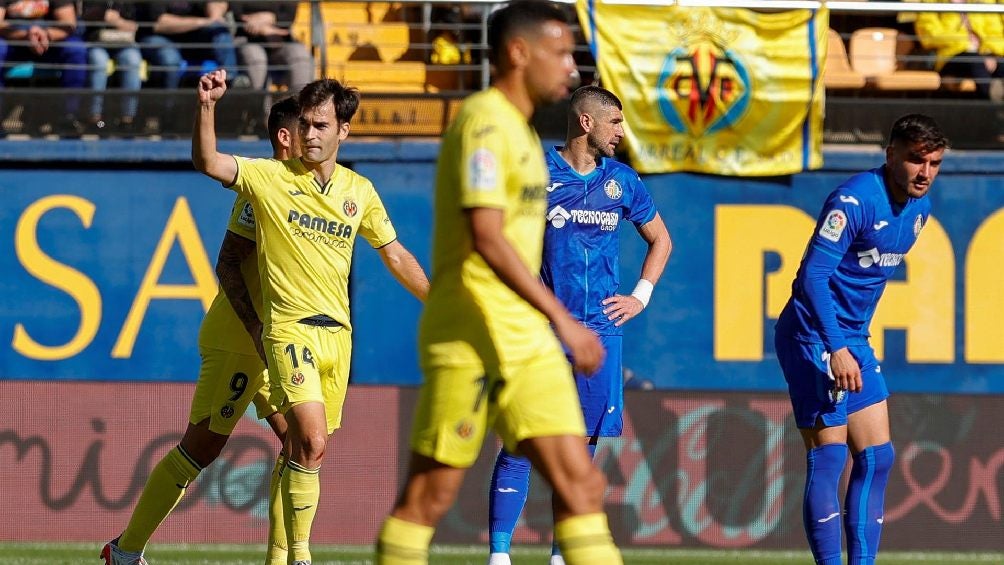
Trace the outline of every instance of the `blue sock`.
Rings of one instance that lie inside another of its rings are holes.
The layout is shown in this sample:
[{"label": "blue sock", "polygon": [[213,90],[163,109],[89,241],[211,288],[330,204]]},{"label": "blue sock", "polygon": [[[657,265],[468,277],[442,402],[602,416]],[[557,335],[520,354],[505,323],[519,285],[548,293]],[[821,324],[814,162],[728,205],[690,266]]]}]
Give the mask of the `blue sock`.
[{"label": "blue sock", "polygon": [[880,445],[868,447],[853,456],[853,464],[845,502],[846,511],[845,526],[847,533],[849,558],[848,565],[873,565],[877,555],[884,516],[884,496],[888,479],[895,457],[895,450],[890,442]]},{"label": "blue sock", "polygon": [[816,563],[820,565],[842,565],[841,552],[842,543],[841,534],[841,507],[838,495],[839,483],[846,462],[848,450],[846,444],[828,444],[808,450],[806,482],[803,503],[803,521],[809,545]]},{"label": "blue sock", "polygon": [[530,477],[531,464],[527,458],[511,454],[502,449],[497,458],[491,481],[489,500],[489,513],[490,553],[509,553],[512,534],[527,499]]},{"label": "blue sock", "polygon": [[[587,448],[591,459],[595,459],[595,453],[597,448],[597,444],[591,442],[587,444]],[[552,539],[551,555],[561,555],[560,549],[557,543],[557,541]]]}]

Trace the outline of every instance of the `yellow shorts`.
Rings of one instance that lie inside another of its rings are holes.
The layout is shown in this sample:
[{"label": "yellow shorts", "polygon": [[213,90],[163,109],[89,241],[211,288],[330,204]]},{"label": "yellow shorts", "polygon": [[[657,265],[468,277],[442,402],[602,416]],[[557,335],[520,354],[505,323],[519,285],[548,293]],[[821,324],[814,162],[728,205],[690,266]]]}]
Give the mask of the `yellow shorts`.
[{"label": "yellow shorts", "polygon": [[276,412],[277,408],[269,402],[269,384],[265,365],[258,356],[240,354],[216,349],[200,348],[201,362],[200,372],[191,406],[190,423],[195,424],[210,418],[209,430],[219,434],[230,435],[253,400],[258,418],[264,418]]},{"label": "yellow shorts", "polygon": [[532,358],[487,369],[482,366],[423,366],[425,380],[421,389],[412,429],[411,446],[415,452],[452,467],[467,468],[474,464],[488,429],[492,427],[503,441],[507,450],[517,452],[518,442],[528,438],[564,435],[585,436],[585,427],[571,368],[565,356],[555,342],[555,348],[548,348]]},{"label": "yellow shorts", "polygon": [[288,409],[294,405],[306,402],[322,402],[325,407],[328,434],[340,427],[343,407],[347,390],[351,356],[351,331],[343,327],[323,327],[294,323],[290,323],[263,340],[271,378],[271,402],[279,407],[279,411],[285,414]]}]

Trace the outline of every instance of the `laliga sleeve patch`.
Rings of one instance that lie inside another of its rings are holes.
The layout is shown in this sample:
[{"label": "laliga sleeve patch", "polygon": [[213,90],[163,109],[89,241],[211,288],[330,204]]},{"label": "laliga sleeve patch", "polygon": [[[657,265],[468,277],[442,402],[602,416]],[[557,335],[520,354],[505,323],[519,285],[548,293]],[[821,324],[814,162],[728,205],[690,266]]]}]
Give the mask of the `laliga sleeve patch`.
[{"label": "laliga sleeve patch", "polygon": [[470,189],[479,191],[494,190],[497,186],[497,159],[493,152],[484,148],[476,150],[470,157],[468,164],[469,183]]},{"label": "laliga sleeve patch", "polygon": [[832,210],[826,216],[818,233],[822,237],[833,242],[838,242],[843,232],[847,225],[847,218],[845,214],[842,210]]},{"label": "laliga sleeve patch", "polygon": [[253,230],[255,227],[255,219],[252,205],[246,202],[238,218],[237,223],[240,225]]}]

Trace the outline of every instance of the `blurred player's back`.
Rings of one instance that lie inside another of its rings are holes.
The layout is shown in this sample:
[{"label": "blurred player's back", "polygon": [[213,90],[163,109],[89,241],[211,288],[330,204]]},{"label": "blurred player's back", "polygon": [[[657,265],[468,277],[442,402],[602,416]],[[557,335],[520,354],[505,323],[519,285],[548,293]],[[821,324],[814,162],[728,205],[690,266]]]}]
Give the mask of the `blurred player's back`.
[{"label": "blurred player's back", "polygon": [[[466,227],[465,209],[483,206],[504,210],[503,231],[528,269],[536,273],[540,267],[546,196],[547,172],[537,134],[501,92],[490,89],[467,98],[444,137],[437,169],[435,205],[435,225],[432,255],[432,289],[421,321],[420,340],[423,351],[436,357],[431,362],[451,364],[478,364],[480,357],[496,347],[514,358],[528,357],[540,347],[541,335],[553,337],[546,318],[502,282],[478,254],[472,252],[471,232]],[[426,347],[432,343],[453,344],[448,349]],[[491,190],[497,183],[505,183],[502,191]],[[461,193],[460,187],[469,184],[471,190]],[[508,151],[508,147],[525,148],[521,151]]]}]

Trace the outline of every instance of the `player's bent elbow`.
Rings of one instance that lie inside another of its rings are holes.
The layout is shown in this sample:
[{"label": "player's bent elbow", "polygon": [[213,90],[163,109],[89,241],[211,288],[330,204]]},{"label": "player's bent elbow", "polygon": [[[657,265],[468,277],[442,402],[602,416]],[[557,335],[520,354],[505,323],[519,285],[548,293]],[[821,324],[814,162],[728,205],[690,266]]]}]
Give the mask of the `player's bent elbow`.
[{"label": "player's bent elbow", "polygon": [[210,165],[212,161],[204,155],[192,152],[192,162],[195,169],[204,174],[212,176],[211,165]]}]

